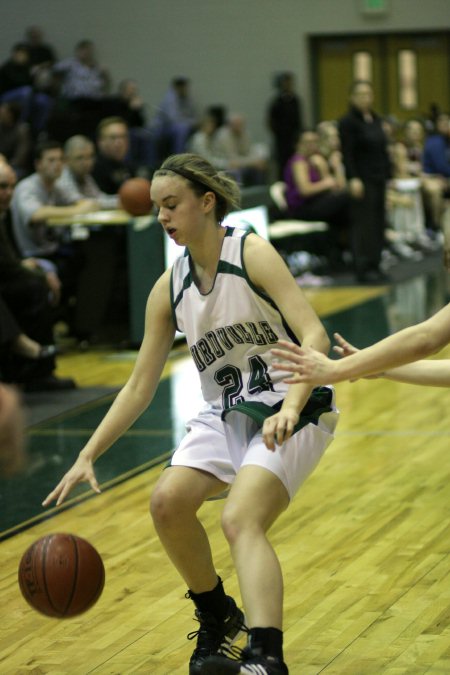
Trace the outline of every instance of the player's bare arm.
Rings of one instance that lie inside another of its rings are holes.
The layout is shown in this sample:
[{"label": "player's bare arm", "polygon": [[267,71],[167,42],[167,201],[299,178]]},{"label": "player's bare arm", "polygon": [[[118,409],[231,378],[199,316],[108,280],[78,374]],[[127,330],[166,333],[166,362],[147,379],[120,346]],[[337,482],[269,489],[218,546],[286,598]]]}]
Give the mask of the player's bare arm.
[{"label": "player's bare arm", "polygon": [[398,332],[365,349],[358,351],[339,361],[330,360],[306,346],[299,347],[286,342],[279,342],[279,348],[272,351],[277,357],[284,360],[277,363],[275,367],[293,374],[285,380],[290,383],[303,382],[318,384],[332,383],[376,374],[397,368],[410,362],[419,360],[437,352],[450,341],[450,304],[446,306],[424,322]]},{"label": "player's bare arm", "polygon": [[175,329],[171,316],[169,285],[171,272],[167,270],[154,286],[147,302],[145,334],[132,374],[114,401],[111,407],[71,468],[52,492],[44,500],[43,505],[48,506],[55,498],[57,505],[61,504],[72,488],[79,482],[88,482],[94,491],[100,492],[93,468],[94,461],[109,448],[134,422],[150,403],[154,395],[166,360],[174,339]]},{"label": "player's bare arm", "polygon": [[[329,348],[329,339],[320,321],[279,255],[271,245],[259,237],[250,235],[247,239],[244,251],[244,259],[248,274],[253,283],[273,300],[302,344],[313,345],[319,350],[327,352]],[[311,393],[311,385],[296,384],[288,390],[280,412],[265,421],[263,433],[267,449],[274,450],[276,444],[280,445],[291,436],[300,414]]]}]

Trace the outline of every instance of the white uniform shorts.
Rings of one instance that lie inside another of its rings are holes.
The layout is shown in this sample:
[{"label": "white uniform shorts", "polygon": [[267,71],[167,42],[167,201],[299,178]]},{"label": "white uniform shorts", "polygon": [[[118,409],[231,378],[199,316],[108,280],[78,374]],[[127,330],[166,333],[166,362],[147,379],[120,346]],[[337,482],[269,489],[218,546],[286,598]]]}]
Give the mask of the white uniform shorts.
[{"label": "white uniform shorts", "polygon": [[292,499],[302,484],[314,469],[332,440],[339,414],[335,406],[335,400],[333,391],[332,411],[324,413],[319,417],[317,424],[309,423],[298,431],[286,442],[281,446],[277,446],[275,451],[269,451],[262,440],[262,431],[250,417],[239,412],[228,411],[225,421],[221,420],[221,410],[205,410],[187,423],[187,433],[174,453],[171,460],[171,466],[185,466],[203,470],[212,474],[225,483],[232,484],[240,468],[247,465],[254,465],[262,467],[270,471],[280,479]]}]

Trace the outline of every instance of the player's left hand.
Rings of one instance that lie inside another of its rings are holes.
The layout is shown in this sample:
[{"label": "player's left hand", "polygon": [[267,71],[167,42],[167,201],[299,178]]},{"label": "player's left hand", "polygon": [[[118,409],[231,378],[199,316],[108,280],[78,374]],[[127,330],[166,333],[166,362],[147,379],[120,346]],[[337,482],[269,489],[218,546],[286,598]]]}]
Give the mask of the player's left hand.
[{"label": "player's left hand", "polygon": [[267,449],[275,451],[276,445],[280,446],[291,437],[295,426],[299,419],[299,413],[291,408],[286,408],[281,410],[274,415],[267,418],[266,419],[263,426],[263,439]]}]

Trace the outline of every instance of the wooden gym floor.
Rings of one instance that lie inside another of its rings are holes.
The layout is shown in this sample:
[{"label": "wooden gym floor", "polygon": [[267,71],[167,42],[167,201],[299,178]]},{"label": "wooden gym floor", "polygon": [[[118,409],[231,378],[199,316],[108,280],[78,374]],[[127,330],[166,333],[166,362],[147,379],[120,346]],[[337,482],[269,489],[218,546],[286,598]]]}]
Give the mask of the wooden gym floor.
[{"label": "wooden gym floor", "polygon": [[[450,489],[448,389],[417,387],[380,380],[337,384],[337,400],[342,413],[335,439],[324,459],[270,533],[285,573],[285,652],[291,675],[341,674],[350,675],[450,673]],[[104,491],[95,498],[83,487],[64,511],[49,510],[44,519],[39,503],[71,462],[111,401],[107,399],[30,429],[31,471],[1,488],[8,496],[0,549],[0,674],[103,675],[147,674],[185,675],[193,643],[186,640],[186,634],[195,629],[190,602],[184,598],[185,588],[165,557],[148,515],[148,497],[168,454],[183,432],[183,422],[198,406],[200,398],[191,361],[181,346],[169,361],[154,408],[98,463],[98,476]],[[49,619],[32,611],[21,597],[17,582],[17,566],[22,553],[36,538],[55,531],[71,532],[90,540],[102,554],[106,569],[106,587],[96,606],[86,614],[70,620]],[[425,317],[448,301],[447,278],[437,273],[388,288],[318,289],[307,293],[330,333],[337,330],[360,347]],[[74,374],[81,386],[121,386],[130,371],[134,355],[97,351],[84,354],[70,354],[60,359],[60,374]],[[237,583],[219,522],[222,501],[206,503],[200,513],[211,538],[217,567],[229,592],[239,598]],[[438,356],[450,357],[450,347]]]}]

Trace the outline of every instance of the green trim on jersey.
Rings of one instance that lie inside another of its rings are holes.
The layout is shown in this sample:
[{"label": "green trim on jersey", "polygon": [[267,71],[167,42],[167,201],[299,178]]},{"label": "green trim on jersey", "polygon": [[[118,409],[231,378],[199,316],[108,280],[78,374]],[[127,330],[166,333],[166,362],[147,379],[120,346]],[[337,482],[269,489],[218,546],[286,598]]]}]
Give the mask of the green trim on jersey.
[{"label": "green trim on jersey", "polygon": [[220,273],[223,274],[230,274],[235,275],[241,277],[245,279],[246,278],[245,274],[242,269],[232,264],[222,260],[219,260],[216,275]]},{"label": "green trim on jersey", "polygon": [[[310,423],[317,425],[320,416],[333,410],[331,406],[333,394],[331,389],[327,387],[317,387],[312,392],[306,404],[301,412],[299,420],[294,429],[294,434]],[[231,412],[240,412],[248,416],[256,422],[261,429],[265,419],[277,413],[281,408],[283,401],[280,401],[272,407],[262,402],[245,401],[227,409],[222,412],[222,419],[225,420],[227,414]]]},{"label": "green trim on jersey", "polygon": [[298,338],[289,326],[277,305],[273,300],[253,283],[248,274],[244,259],[244,246],[247,236],[253,232],[246,232],[244,236],[241,239],[241,263],[243,275],[252,291],[257,295],[264,300],[274,309],[279,313],[283,326],[292,341],[299,346],[301,344]]}]

